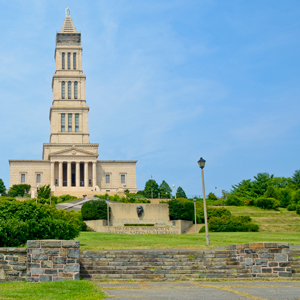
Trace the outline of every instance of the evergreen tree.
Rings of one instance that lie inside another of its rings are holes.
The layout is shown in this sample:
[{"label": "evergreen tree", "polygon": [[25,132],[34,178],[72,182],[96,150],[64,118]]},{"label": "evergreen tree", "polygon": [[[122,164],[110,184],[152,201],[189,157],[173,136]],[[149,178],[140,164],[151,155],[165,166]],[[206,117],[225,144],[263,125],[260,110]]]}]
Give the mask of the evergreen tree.
[{"label": "evergreen tree", "polygon": [[292,181],[296,186],[297,189],[300,189],[300,170],[296,170],[293,176],[292,177]]},{"label": "evergreen tree", "polygon": [[159,188],[159,187],[155,180],[151,179],[146,182],[144,190],[144,196],[147,198],[158,198]]},{"label": "evergreen tree", "polygon": [[0,179],[0,193],[1,195],[5,194],[6,188],[2,179]]},{"label": "evergreen tree", "polygon": [[210,192],[207,197],[208,200],[218,200],[218,199],[214,193]]},{"label": "evergreen tree", "polygon": [[274,188],[274,187],[269,185],[265,193],[264,194],[265,197],[268,198],[273,198],[279,200],[279,195]]},{"label": "evergreen tree", "polygon": [[292,195],[290,189],[286,188],[284,189],[282,189],[280,193],[280,206],[283,207],[288,207],[291,203],[292,205]]},{"label": "evergreen tree", "polygon": [[160,198],[164,199],[172,197],[170,195],[172,194],[172,190],[171,188],[166,181],[163,180],[159,187],[160,197]]},{"label": "evergreen tree", "polygon": [[270,182],[270,180],[275,176],[273,175],[269,175],[269,173],[258,173],[257,176],[254,176],[254,180],[255,179],[252,184],[252,191],[253,191],[255,196],[258,197],[263,196],[266,191]]},{"label": "evergreen tree", "polygon": [[185,193],[183,189],[181,189],[183,188],[179,186],[177,189],[176,196],[178,198],[187,198]]}]

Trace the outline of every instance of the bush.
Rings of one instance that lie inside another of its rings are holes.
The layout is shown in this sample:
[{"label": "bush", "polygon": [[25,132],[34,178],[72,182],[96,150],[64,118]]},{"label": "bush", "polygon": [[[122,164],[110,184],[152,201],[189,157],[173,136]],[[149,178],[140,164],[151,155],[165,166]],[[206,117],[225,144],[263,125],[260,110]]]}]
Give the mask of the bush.
[{"label": "bush", "polygon": [[42,198],[46,199],[50,198],[51,191],[50,186],[51,185],[43,185],[45,186],[40,186],[38,189],[37,196],[38,198]]},{"label": "bush", "polygon": [[295,211],[296,209],[296,204],[292,203],[293,204],[288,205],[287,210],[290,211]]},{"label": "bush", "polygon": [[73,239],[78,236],[83,226],[84,228],[83,222],[79,215],[73,212],[69,212],[62,210],[58,210],[54,207],[46,205],[36,205],[35,201],[31,200],[22,202],[15,200],[2,200],[0,203],[0,247],[13,247],[23,245],[27,240],[44,239]]},{"label": "bush", "polygon": [[169,205],[169,210],[170,220],[181,220],[179,219],[194,221],[194,205],[193,201],[185,199],[177,198],[179,199],[174,199],[167,202]]},{"label": "bush", "polygon": [[218,200],[218,199],[214,193],[210,192],[207,197],[207,200]]},{"label": "bush", "polygon": [[300,215],[300,206],[299,204],[296,208],[296,213]]},{"label": "bush", "polygon": [[283,189],[282,191],[281,189],[280,196],[280,206],[283,207],[288,207],[290,203],[291,205],[292,199],[292,195],[290,190],[288,189]]},{"label": "bush", "polygon": [[25,184],[20,184],[16,185],[13,185],[10,189],[8,193],[8,196],[14,197],[19,196],[23,197],[25,194],[29,193],[30,189],[31,189],[31,185]]},{"label": "bush", "polygon": [[61,203],[66,202],[77,200],[78,198],[74,196],[72,196],[68,194],[67,195],[63,195],[59,197],[57,203]]},{"label": "bush", "polygon": [[300,204],[300,190],[297,190],[293,197],[293,202],[296,204]]},{"label": "bush", "polygon": [[237,197],[238,196],[233,195],[229,195],[225,203],[226,203],[227,206],[242,206],[244,205],[244,201]]},{"label": "bush", "polygon": [[93,201],[89,201],[83,204],[81,210],[81,212],[83,220],[94,220],[107,219],[107,203],[103,200],[97,200]]},{"label": "bush", "polygon": [[273,209],[277,210],[280,205],[280,202],[278,200],[271,198],[259,198],[255,200],[255,206],[265,209]]}]

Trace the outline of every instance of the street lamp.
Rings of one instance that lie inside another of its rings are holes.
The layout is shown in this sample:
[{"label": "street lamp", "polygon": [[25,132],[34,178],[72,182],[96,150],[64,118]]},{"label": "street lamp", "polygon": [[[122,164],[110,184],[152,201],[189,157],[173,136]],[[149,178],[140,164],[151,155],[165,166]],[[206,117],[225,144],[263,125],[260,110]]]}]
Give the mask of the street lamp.
[{"label": "street lamp", "polygon": [[195,196],[194,198],[194,207],[195,221],[195,234],[197,234],[197,225],[196,210],[196,200],[197,200]]},{"label": "street lamp", "polygon": [[204,176],[203,167],[204,169],[205,163],[206,161],[201,157],[198,162],[199,167],[201,168],[202,180],[203,197],[204,215],[205,219],[205,223],[206,241],[207,245],[209,245],[209,237],[208,230],[207,213],[206,202],[205,193]]},{"label": "street lamp", "polygon": [[110,231],[110,226],[109,228],[110,224],[109,226],[110,221],[109,214],[109,201],[108,203],[109,199],[109,196],[107,196],[107,213],[108,227],[108,234]]},{"label": "street lamp", "polygon": [[173,184],[174,191],[175,195],[175,200],[176,198],[176,186]]},{"label": "street lamp", "polygon": [[37,189],[36,198],[36,203],[37,205],[38,192],[39,185],[37,185]]}]

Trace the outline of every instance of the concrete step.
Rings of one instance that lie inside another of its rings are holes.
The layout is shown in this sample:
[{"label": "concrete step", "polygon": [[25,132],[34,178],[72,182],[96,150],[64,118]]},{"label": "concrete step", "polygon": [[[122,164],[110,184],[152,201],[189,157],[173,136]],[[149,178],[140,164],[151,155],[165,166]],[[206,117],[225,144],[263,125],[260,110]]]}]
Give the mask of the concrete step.
[{"label": "concrete step", "polygon": [[[190,228],[186,230],[187,231],[183,233],[185,234],[195,234],[195,229],[196,227],[194,223]],[[203,224],[197,224],[196,234],[197,233],[199,233],[199,230],[205,225]]]}]

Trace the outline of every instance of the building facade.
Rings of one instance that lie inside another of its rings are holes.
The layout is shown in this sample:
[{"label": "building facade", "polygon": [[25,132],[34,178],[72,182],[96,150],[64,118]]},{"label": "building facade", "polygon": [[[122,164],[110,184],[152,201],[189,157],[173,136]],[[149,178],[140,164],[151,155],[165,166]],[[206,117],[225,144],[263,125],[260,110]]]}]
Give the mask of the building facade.
[{"label": "building facade", "polygon": [[50,110],[50,142],[43,144],[42,160],[9,160],[10,168],[10,185],[26,183],[31,185],[31,192],[34,197],[37,187],[50,184],[52,194],[56,196],[70,194],[79,197],[85,195],[122,193],[127,189],[133,192],[137,192],[136,181],[136,161],[111,161],[98,160],[98,144],[89,142],[88,116],[89,108],[86,103],[85,92],[85,84],[86,78],[82,70],[82,57],[81,34],[77,32],[70,15],[69,9],[67,9],[65,19],[61,31],[56,34],[55,63],[55,73],[52,80],[53,100]]}]

